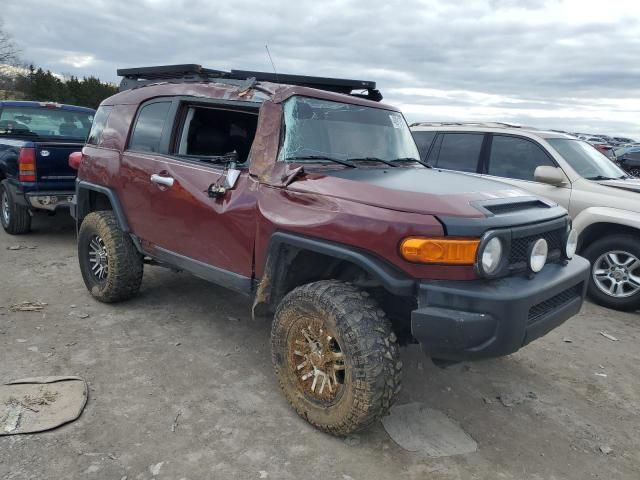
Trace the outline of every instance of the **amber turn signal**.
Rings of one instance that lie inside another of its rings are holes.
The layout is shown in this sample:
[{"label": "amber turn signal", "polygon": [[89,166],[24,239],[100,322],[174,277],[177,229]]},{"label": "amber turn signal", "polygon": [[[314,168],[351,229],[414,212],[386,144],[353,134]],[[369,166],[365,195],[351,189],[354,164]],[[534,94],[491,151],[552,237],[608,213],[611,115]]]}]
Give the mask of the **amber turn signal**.
[{"label": "amber turn signal", "polygon": [[414,262],[434,264],[473,265],[476,261],[476,256],[480,240],[478,239],[456,239],[434,238],[410,237],[403,240],[400,247],[401,256],[409,261]]}]

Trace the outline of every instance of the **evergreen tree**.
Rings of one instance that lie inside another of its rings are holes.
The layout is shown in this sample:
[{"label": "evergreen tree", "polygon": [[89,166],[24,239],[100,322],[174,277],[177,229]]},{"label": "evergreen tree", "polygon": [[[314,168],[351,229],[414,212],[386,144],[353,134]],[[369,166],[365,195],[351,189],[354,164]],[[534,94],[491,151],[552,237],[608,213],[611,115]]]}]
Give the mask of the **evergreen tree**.
[{"label": "evergreen tree", "polygon": [[97,108],[101,101],[119,91],[115,85],[101,81],[93,76],[85,77],[81,80],[74,76],[65,79],[41,68],[30,66],[27,73],[16,75],[12,82],[12,90],[19,93],[21,97],[27,100],[42,101],[48,101]]}]

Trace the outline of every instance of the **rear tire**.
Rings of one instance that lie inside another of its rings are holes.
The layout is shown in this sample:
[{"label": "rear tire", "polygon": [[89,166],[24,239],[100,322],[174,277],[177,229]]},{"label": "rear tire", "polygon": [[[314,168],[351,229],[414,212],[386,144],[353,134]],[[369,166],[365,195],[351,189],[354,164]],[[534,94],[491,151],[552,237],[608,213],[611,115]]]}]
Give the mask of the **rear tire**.
[{"label": "rear tire", "polygon": [[21,205],[16,202],[10,189],[5,182],[0,183],[0,222],[6,232],[12,235],[16,235],[28,233],[31,228],[31,216],[28,207]]},{"label": "rear tire", "polygon": [[137,250],[130,237],[119,228],[115,215],[110,211],[99,211],[88,214],[82,222],[78,237],[78,251],[80,267],[83,279],[87,288],[96,299],[105,303],[110,303],[126,300],[138,294],[143,275],[143,259]]},{"label": "rear tire", "polygon": [[[581,254],[591,262],[591,272],[588,289],[588,294],[596,303],[609,308],[624,311],[634,311],[640,309],[640,239],[632,235],[619,234],[602,238],[589,245]],[[634,286],[638,286],[634,294]],[[616,287],[617,282],[622,287]]]},{"label": "rear tire", "polygon": [[396,399],[400,389],[402,363],[399,359],[399,351],[396,338],[384,313],[367,293],[348,283],[330,280],[300,286],[287,294],[278,307],[273,321],[271,337],[272,349],[272,360],[277,377],[287,399],[301,417],[322,431],[339,436],[347,435],[370,425],[386,414]]}]

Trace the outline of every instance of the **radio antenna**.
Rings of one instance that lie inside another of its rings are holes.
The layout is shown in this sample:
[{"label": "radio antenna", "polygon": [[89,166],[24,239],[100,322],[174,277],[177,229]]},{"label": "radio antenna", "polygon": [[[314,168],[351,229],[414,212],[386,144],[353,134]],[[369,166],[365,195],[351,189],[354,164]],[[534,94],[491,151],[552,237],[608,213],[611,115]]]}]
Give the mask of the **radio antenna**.
[{"label": "radio antenna", "polygon": [[276,68],[276,67],[271,56],[269,49],[267,44],[265,44],[265,48],[272,66],[274,73],[279,84],[279,81],[278,74]]}]

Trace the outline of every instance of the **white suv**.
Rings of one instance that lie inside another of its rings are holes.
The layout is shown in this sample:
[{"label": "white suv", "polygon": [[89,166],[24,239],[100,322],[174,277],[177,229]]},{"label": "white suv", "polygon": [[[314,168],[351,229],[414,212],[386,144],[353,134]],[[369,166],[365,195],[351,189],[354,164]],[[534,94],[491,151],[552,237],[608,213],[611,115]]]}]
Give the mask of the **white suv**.
[{"label": "white suv", "polygon": [[411,126],[422,160],[436,168],[457,171],[494,178],[548,198],[565,207],[573,218],[573,225],[579,234],[579,253],[590,260],[592,265],[588,294],[597,302],[605,306],[621,310],[640,310],[640,179],[633,179],[588,143],[566,134],[497,123],[418,123]]}]

